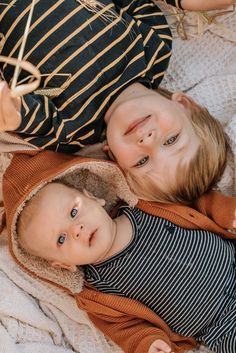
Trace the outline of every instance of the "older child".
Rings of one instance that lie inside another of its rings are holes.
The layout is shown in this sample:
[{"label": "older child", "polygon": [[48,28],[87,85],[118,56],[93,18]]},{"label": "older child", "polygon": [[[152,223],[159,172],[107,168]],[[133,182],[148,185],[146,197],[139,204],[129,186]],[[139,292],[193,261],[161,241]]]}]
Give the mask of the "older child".
[{"label": "older child", "polygon": [[[124,1],[116,0],[112,2],[104,0],[99,3],[89,1],[86,7],[86,2],[56,0],[52,2],[37,2],[23,59],[34,64],[41,71],[42,81],[40,89],[32,94],[27,94],[21,98],[11,99],[7,85],[1,84],[0,131],[15,131],[26,141],[38,147],[67,152],[76,152],[82,147],[99,141],[104,125],[104,115],[108,130],[108,143],[113,154],[127,174],[134,191],[145,190],[139,186],[147,176],[154,192],[144,192],[140,197],[155,200],[189,202],[210,188],[222,174],[224,159],[221,155],[225,150],[225,140],[218,137],[220,128],[205,110],[184,96],[174,95],[170,101],[152,90],[158,87],[167,67],[171,53],[171,33],[161,10],[149,0]],[[31,1],[19,1],[9,0],[5,5],[0,16],[0,31],[3,37],[1,54],[5,56],[17,57]],[[236,1],[165,0],[167,3],[190,10],[204,10],[224,7]],[[4,80],[10,83],[13,75],[13,68],[3,63],[1,69]],[[158,133],[159,125],[155,121],[162,111],[162,120],[166,120],[167,127]],[[23,69],[19,77],[21,81],[27,78],[28,74]],[[210,169],[209,174],[203,178],[201,172]],[[121,114],[126,124],[118,125]],[[219,142],[219,153],[215,152]],[[212,137],[205,138],[209,133]]]},{"label": "older child", "polygon": [[[103,208],[105,202],[89,194],[86,190],[82,193],[77,190],[59,183],[52,183],[42,188],[26,205],[20,215],[18,223],[19,243],[30,253],[48,260],[54,266],[74,272],[77,265],[84,265],[86,281],[102,292],[128,297],[140,301],[160,316],[170,327],[173,331],[186,336],[194,336],[199,342],[203,342],[214,351],[220,353],[236,353],[236,277],[235,267],[236,263],[235,248],[232,242],[223,239],[214,233],[202,230],[188,230],[164,219],[149,214],[137,208],[122,207],[117,218],[112,220]],[[150,346],[149,353],[162,351],[170,352],[171,348],[163,341],[158,339]]]}]

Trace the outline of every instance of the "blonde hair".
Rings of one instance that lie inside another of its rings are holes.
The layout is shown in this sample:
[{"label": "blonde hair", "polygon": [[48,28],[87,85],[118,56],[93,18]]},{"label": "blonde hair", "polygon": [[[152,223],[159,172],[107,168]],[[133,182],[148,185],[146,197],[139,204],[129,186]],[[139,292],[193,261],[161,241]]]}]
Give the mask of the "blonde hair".
[{"label": "blonde hair", "polygon": [[[189,204],[200,196],[205,193],[213,187],[221,177],[225,168],[228,145],[226,136],[220,123],[209,113],[207,109],[195,103],[190,101],[188,107],[190,111],[190,119],[194,130],[200,141],[200,144],[194,156],[188,164],[178,166],[176,180],[174,184],[169,186],[168,193],[164,190],[160,186],[153,176],[148,175],[138,176],[133,176],[130,172],[126,172],[127,180],[133,192],[140,198],[150,201],[169,203],[176,203]],[[163,90],[158,90],[158,92],[167,98],[172,97],[170,92]]]}]

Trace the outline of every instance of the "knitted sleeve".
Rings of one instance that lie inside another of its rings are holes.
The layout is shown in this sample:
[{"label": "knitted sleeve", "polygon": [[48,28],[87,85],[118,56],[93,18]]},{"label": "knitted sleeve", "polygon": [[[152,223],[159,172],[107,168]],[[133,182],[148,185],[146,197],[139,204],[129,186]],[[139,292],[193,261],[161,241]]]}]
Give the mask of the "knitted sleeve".
[{"label": "knitted sleeve", "polygon": [[153,312],[137,301],[123,297],[119,297],[115,295],[104,294],[87,287],[84,291],[76,295],[77,304],[81,309],[85,310],[92,321],[104,334],[110,338],[123,349],[125,353],[146,353],[153,342],[157,339],[161,339],[167,343],[175,353],[182,353],[196,346],[194,338],[184,337],[172,332],[166,324]]},{"label": "knitted sleeve", "polygon": [[213,220],[217,224],[223,228],[228,229],[232,229],[232,225],[234,217],[236,210],[236,197],[226,196],[216,191],[212,191],[206,194],[205,194],[198,199],[195,206],[199,211],[205,215]]}]

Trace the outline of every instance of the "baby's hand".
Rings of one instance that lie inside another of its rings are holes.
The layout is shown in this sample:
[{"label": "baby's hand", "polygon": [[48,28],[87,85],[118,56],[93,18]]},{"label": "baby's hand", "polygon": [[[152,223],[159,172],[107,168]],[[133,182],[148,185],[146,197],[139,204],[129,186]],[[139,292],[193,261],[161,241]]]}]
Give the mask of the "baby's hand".
[{"label": "baby's hand", "polygon": [[215,10],[224,9],[236,3],[236,0],[182,0],[181,3],[181,7],[182,5],[183,9],[193,11],[204,11]]},{"label": "baby's hand", "polygon": [[21,122],[20,108],[21,102],[20,98],[19,97],[15,98],[11,97],[11,92],[6,82],[2,81],[0,83],[0,130],[1,132],[8,131],[12,131],[17,129]]},{"label": "baby's hand", "polygon": [[160,339],[156,339],[151,345],[148,351],[148,353],[175,353],[171,351],[171,348],[167,343]]}]

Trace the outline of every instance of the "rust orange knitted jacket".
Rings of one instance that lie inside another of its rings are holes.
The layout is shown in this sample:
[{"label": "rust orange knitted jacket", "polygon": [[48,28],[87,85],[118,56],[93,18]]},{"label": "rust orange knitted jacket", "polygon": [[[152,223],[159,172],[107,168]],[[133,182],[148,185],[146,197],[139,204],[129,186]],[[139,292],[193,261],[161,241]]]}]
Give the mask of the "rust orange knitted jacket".
[{"label": "rust orange knitted jacket", "polygon": [[[25,204],[40,187],[53,180],[69,177],[73,182],[82,172],[87,171],[100,175],[101,179],[107,178],[108,184],[113,182],[112,187],[116,186],[115,192],[128,203],[132,199],[128,195],[127,186],[123,185],[124,197],[119,189],[121,182],[125,183],[123,175],[115,165],[109,162],[92,160],[48,151],[43,151],[37,154],[33,153],[19,154],[14,157],[3,178],[3,194],[9,240],[9,249],[14,259],[22,268],[44,280],[68,290],[75,298],[79,307],[87,312],[92,321],[101,331],[115,342],[127,353],[147,353],[152,342],[158,338],[167,342],[175,353],[181,353],[193,348],[196,343],[193,338],[181,336],[172,332],[162,319],[140,303],[123,297],[101,293],[86,284],[83,290],[78,293],[75,287],[70,287],[70,279],[64,278],[58,281],[58,276],[65,272],[50,268],[53,274],[47,273],[49,265],[42,262],[36,263],[37,259],[28,257],[22,251],[17,243],[17,218]],[[180,205],[154,203],[140,200],[136,206],[146,212],[164,218],[182,227],[193,229],[202,229],[217,233],[221,236],[235,241],[236,235],[226,230],[232,228],[232,223],[236,206],[236,198],[227,197],[215,192],[212,192],[201,197],[192,208]],[[101,186],[100,180],[97,185],[93,184],[94,192]],[[89,178],[87,174],[84,182],[88,183]],[[84,181],[79,179],[80,187]]]}]

